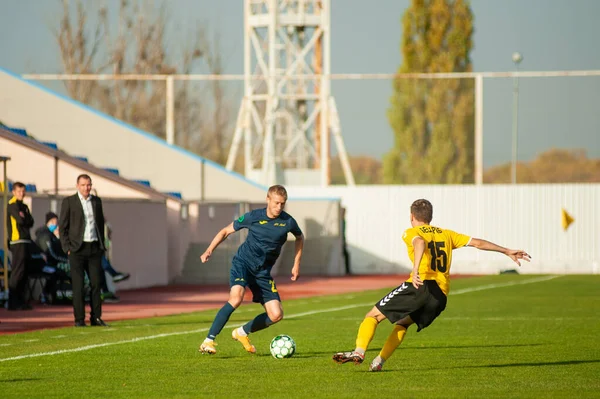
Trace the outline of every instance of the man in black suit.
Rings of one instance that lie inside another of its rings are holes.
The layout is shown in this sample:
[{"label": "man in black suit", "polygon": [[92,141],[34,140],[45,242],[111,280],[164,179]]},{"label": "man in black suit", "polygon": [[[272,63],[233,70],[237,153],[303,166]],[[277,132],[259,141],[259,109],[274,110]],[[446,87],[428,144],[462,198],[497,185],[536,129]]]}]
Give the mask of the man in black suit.
[{"label": "man in black suit", "polygon": [[62,203],[59,222],[60,238],[62,249],[69,255],[73,293],[73,303],[75,322],[76,327],[85,327],[85,317],[84,272],[88,273],[91,288],[90,303],[91,307],[90,320],[92,326],[108,326],[101,318],[102,314],[101,305],[101,290],[103,270],[101,264],[102,256],[105,250],[104,235],[104,217],[102,203],[99,197],[91,195],[92,182],[90,176],[83,174],[77,177],[77,193],[64,199]]}]

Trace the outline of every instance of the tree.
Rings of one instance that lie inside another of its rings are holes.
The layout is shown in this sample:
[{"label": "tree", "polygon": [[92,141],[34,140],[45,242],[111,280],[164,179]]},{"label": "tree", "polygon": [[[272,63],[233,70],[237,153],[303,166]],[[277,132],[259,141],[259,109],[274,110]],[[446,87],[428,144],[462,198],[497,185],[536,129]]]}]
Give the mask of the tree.
[{"label": "tree", "polygon": [[[474,86],[471,79],[408,79],[396,78],[393,84],[393,93],[388,111],[388,118],[394,132],[394,146],[384,158],[384,183],[411,184],[473,183],[474,157]],[[403,16],[403,28],[402,49],[403,61],[398,73],[411,73],[468,72],[472,70],[470,55],[472,47],[473,17],[469,4],[464,0],[414,0]]]},{"label": "tree", "polygon": [[[517,183],[596,183],[600,182],[600,159],[589,159],[583,149],[551,149],[538,155],[538,157],[530,162],[520,162],[517,166]],[[484,183],[501,184],[509,184],[511,165],[509,163],[502,165],[490,168],[485,171],[483,177]]]},{"label": "tree", "polygon": [[[382,173],[381,163],[379,160],[366,156],[350,156],[349,160],[356,184],[381,184],[382,180],[381,171]],[[339,156],[337,156],[331,159],[331,184],[337,185],[338,184],[345,185],[346,181]]]},{"label": "tree", "polygon": [[[219,38],[216,34],[211,41],[206,30],[200,27],[188,37],[195,37],[192,43],[182,44],[181,54],[176,57],[169,50],[174,47],[168,45],[168,11],[165,2],[157,9],[153,3],[139,0],[120,0],[118,15],[112,19],[108,8],[91,0],[63,0],[59,26],[53,32],[58,44],[64,74],[139,74],[143,75],[189,73],[196,67],[206,67],[209,73],[217,74],[222,73],[223,67],[219,51]],[[234,130],[231,124],[232,105],[228,102],[221,81],[207,82],[208,90],[198,90],[197,84],[185,82],[175,82],[174,89],[176,144],[221,163],[225,163],[230,136]],[[109,81],[73,80],[64,82],[70,96],[103,112],[162,138],[166,137],[166,86],[164,81],[122,80]]]}]

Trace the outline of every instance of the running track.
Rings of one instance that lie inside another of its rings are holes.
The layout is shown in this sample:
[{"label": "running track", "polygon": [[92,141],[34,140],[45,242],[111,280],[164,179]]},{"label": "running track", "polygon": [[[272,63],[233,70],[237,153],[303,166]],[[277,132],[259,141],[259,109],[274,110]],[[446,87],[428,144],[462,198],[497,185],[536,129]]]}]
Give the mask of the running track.
[{"label": "running track", "polygon": [[[121,302],[114,304],[103,304],[103,320],[109,322],[114,321],[146,318],[193,312],[221,307],[228,298],[228,286],[223,285],[215,286],[178,285],[125,291],[119,291]],[[282,278],[278,278],[277,287],[283,300],[290,299],[358,292],[365,290],[392,288],[406,279],[408,275],[381,275],[373,276],[365,275],[363,276],[326,277],[302,277],[296,282],[286,281]],[[73,326],[72,306],[43,306],[34,304],[34,309],[29,311],[9,311],[0,307],[0,335],[51,328]],[[244,302],[252,300],[248,292]],[[85,311],[89,314],[89,305]],[[379,298],[372,298],[374,302]]]}]

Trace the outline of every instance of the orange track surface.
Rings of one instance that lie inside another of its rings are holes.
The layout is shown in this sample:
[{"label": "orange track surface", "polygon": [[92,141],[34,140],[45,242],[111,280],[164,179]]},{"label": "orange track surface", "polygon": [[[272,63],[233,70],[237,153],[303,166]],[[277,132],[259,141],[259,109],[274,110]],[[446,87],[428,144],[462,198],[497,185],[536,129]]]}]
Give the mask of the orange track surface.
[{"label": "orange track surface", "polygon": [[[193,312],[210,309],[220,308],[228,298],[228,285],[210,286],[178,285],[126,291],[119,291],[121,302],[114,304],[103,303],[103,319],[107,322],[121,320],[129,320]],[[302,277],[295,283],[280,277],[276,283],[282,300],[327,295],[349,293],[382,288],[392,288],[398,285],[408,277],[407,275],[363,275],[359,276],[329,277]],[[43,306],[34,304],[34,309],[29,311],[9,311],[0,307],[0,335],[74,325],[72,306]],[[245,303],[251,302],[251,296],[248,289],[245,299]],[[86,305],[86,313],[89,314],[89,305]],[[373,303],[379,299],[374,297]]]}]

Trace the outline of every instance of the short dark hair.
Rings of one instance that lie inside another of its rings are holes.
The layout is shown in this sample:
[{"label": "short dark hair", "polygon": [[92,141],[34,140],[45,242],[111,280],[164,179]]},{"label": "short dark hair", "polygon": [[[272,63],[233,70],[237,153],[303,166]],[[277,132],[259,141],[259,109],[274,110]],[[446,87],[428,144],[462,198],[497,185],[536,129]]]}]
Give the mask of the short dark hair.
[{"label": "short dark hair", "polygon": [[410,210],[411,214],[419,221],[429,224],[432,220],[433,214],[433,209],[432,205],[428,200],[424,199],[418,199],[412,203]]},{"label": "short dark hair", "polygon": [[279,195],[283,197],[287,200],[288,197],[287,192],[284,186],[280,185],[274,185],[270,187],[269,187],[267,195],[269,196],[273,194]]},{"label": "short dark hair", "polygon": [[12,189],[13,191],[18,188],[26,188],[26,185],[23,183],[18,181],[13,184],[13,188]]},{"label": "short dark hair", "polygon": [[47,224],[50,220],[54,218],[58,219],[58,215],[53,212],[47,212],[45,216],[45,223]]},{"label": "short dark hair", "polygon": [[89,180],[91,182],[92,179],[91,178],[88,174],[80,174],[77,178],[76,182],[79,183],[80,180],[83,179]]}]

